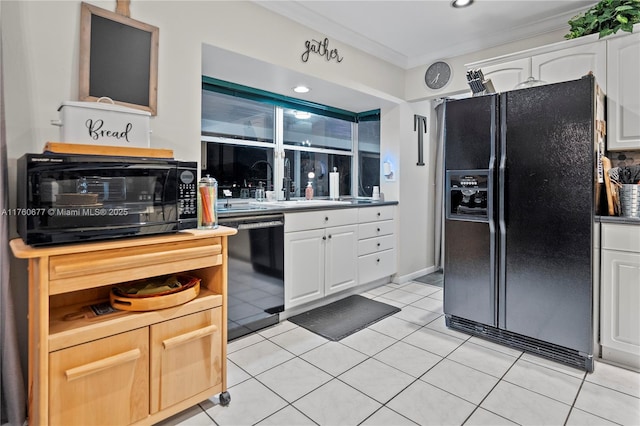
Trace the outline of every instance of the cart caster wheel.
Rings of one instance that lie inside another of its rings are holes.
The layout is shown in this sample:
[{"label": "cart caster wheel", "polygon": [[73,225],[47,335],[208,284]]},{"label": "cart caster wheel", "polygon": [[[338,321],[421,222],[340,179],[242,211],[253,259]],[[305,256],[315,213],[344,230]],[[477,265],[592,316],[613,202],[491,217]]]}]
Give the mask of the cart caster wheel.
[{"label": "cart caster wheel", "polygon": [[224,406],[228,406],[231,400],[231,398],[229,392],[225,391],[226,392],[222,392],[219,396],[219,401],[220,405]]}]

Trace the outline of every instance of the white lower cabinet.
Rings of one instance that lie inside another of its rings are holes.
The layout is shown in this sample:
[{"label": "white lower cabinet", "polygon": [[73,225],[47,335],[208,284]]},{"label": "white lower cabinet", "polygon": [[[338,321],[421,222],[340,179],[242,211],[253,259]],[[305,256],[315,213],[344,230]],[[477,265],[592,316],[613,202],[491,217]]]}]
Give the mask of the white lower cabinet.
[{"label": "white lower cabinet", "polygon": [[640,226],[617,224],[603,224],[602,231],[601,302],[601,316],[600,333],[601,355],[603,359],[627,366],[636,370],[640,370]]},{"label": "white lower cabinet", "polygon": [[[357,257],[358,247],[357,209],[342,209],[333,211],[293,213],[286,216],[285,221],[285,309],[304,304],[355,286],[358,281]],[[340,225],[303,230],[307,226],[320,226],[324,223]]]},{"label": "white lower cabinet", "polygon": [[314,230],[285,233],[285,309],[318,299],[324,296],[325,257],[325,250],[323,240],[325,233],[323,228]]},{"label": "white lower cabinet", "polygon": [[326,229],[325,252],[325,295],[329,295],[356,285],[358,277],[356,264],[355,260],[357,256],[358,248],[357,225],[347,225],[349,226],[335,227]]},{"label": "white lower cabinet", "polygon": [[390,276],[397,272],[394,211],[395,205],[384,205],[355,208],[289,213],[285,214],[285,310],[315,301],[358,285],[367,284]]},{"label": "white lower cabinet", "polygon": [[395,241],[395,225],[394,216],[395,206],[365,207],[359,209],[358,252],[358,275],[360,284],[366,284],[392,275],[397,271]]}]

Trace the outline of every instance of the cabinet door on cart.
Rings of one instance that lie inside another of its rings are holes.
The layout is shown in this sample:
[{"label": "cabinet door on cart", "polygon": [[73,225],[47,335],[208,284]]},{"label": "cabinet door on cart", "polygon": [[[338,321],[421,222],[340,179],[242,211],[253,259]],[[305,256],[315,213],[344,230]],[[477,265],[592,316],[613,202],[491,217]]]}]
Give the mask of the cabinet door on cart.
[{"label": "cabinet door on cart", "polygon": [[157,412],[183,400],[220,384],[222,380],[222,368],[225,361],[222,357],[222,309],[218,307],[210,310],[204,311],[156,324],[151,326],[151,413]]},{"label": "cabinet door on cart", "polygon": [[148,328],[142,328],[53,352],[49,356],[49,396],[49,425],[123,425],[133,423],[148,416],[149,400],[148,396],[149,384],[148,364],[149,342]]}]

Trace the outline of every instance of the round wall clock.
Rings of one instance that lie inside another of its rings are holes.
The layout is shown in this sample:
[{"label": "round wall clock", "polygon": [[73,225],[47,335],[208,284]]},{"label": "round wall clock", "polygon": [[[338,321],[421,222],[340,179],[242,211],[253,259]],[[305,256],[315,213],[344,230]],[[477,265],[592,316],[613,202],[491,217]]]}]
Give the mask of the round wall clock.
[{"label": "round wall clock", "polygon": [[442,61],[438,61],[430,65],[426,71],[425,76],[425,82],[428,87],[435,90],[443,88],[444,86],[448,84],[451,78],[451,67],[446,62]]}]

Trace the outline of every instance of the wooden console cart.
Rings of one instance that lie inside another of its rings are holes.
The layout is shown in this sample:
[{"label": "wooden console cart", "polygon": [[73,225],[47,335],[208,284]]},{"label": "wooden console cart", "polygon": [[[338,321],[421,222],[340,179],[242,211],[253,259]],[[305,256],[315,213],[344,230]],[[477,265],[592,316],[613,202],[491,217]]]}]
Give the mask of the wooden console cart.
[{"label": "wooden console cart", "polygon": [[[234,229],[221,227],[214,230],[191,230],[174,234],[35,248],[25,245],[19,238],[10,242],[15,257],[29,259],[29,422],[33,425],[100,425],[153,424],[219,393],[224,406],[230,401],[226,391],[227,293],[227,237],[236,233]],[[87,306],[108,299],[112,285],[133,280],[178,273],[193,275],[202,279],[198,297],[184,304],[160,310],[141,312],[120,311],[98,316],[92,315]]]}]

